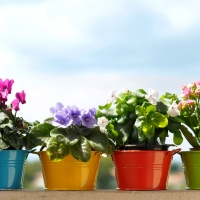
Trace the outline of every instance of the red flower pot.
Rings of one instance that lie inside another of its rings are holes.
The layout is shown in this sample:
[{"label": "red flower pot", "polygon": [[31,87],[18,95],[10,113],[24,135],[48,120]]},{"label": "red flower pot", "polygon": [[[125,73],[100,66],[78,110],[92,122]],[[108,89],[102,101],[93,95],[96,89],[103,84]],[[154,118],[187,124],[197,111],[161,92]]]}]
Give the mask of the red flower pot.
[{"label": "red flower pot", "polygon": [[118,188],[116,189],[123,190],[163,190],[167,189],[167,183],[170,166],[172,158],[174,154],[179,152],[182,149],[177,149],[172,151],[162,150],[125,150],[115,151],[112,155],[112,159],[114,163],[116,179]]}]

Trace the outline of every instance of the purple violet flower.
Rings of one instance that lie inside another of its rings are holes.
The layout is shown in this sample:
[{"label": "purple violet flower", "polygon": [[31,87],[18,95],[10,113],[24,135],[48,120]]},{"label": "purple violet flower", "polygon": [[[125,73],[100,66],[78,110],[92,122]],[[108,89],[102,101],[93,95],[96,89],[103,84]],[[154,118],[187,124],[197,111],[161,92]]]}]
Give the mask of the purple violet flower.
[{"label": "purple violet flower", "polygon": [[96,108],[93,108],[89,109],[90,113],[95,117],[96,113]]},{"label": "purple violet flower", "polygon": [[67,115],[63,113],[61,114],[56,114],[54,117],[55,120],[52,122],[52,125],[60,127],[65,128],[71,124],[72,122],[72,120],[69,115]]},{"label": "purple violet flower", "polygon": [[64,107],[62,103],[58,102],[58,104],[57,102],[55,107],[51,107],[50,110],[50,112],[53,116],[57,114],[58,113],[62,113],[64,109]]},{"label": "purple violet flower", "polygon": [[80,116],[81,118],[81,113],[79,109],[74,105],[72,106],[67,109],[72,120],[73,120],[73,124],[81,125],[81,121]]},{"label": "purple violet flower", "polygon": [[90,111],[87,111],[83,112],[83,113],[81,117],[82,125],[87,127],[88,128],[93,128],[93,127],[96,123],[96,119],[95,118],[91,113]]}]

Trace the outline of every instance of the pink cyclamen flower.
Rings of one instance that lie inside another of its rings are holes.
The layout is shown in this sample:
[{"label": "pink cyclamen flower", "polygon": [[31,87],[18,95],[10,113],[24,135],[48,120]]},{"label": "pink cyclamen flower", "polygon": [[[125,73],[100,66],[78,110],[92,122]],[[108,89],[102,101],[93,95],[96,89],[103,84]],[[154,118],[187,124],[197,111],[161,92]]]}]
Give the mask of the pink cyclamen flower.
[{"label": "pink cyclamen flower", "polygon": [[16,98],[23,104],[27,103],[26,102],[25,97],[26,99],[26,95],[23,89],[21,93],[20,92],[16,93]]},{"label": "pink cyclamen flower", "polygon": [[12,106],[15,111],[21,110],[19,108],[19,103],[20,103],[19,99],[14,99],[12,102]]},{"label": "pink cyclamen flower", "polygon": [[4,82],[4,85],[7,90],[8,90],[8,94],[11,94],[12,88],[12,84],[13,86],[14,80],[13,79],[9,80],[10,79],[6,79]]}]

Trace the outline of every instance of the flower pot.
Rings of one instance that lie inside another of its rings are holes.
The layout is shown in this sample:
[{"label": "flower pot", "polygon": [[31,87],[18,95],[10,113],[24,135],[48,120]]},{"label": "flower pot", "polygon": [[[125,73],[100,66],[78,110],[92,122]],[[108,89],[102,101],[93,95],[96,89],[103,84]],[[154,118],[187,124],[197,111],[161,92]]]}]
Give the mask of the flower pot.
[{"label": "flower pot", "polygon": [[0,151],[0,189],[2,190],[19,189],[23,188],[23,184],[25,168],[25,162],[28,155],[28,151],[24,150],[4,150]]},{"label": "flower pot", "polygon": [[200,189],[200,158],[200,151],[198,150],[194,150],[190,151],[184,151],[179,153],[181,156],[182,161],[183,169],[185,175],[186,183],[186,189],[196,190]]},{"label": "flower pot", "polygon": [[36,153],[39,154],[42,166],[43,177],[44,179],[45,189],[50,190],[91,190],[95,189],[96,180],[98,172],[99,166],[100,157],[100,153],[95,151],[92,151],[90,160],[87,162],[82,162],[77,160],[71,155],[66,156],[62,161],[58,162],[52,162],[49,158],[45,151],[41,151]]},{"label": "flower pot", "polygon": [[172,151],[162,150],[122,150],[113,152],[112,159],[114,163],[116,179],[117,183],[117,189],[122,190],[163,190],[167,189],[167,183],[170,166],[173,154],[178,152],[182,149],[177,149]]}]

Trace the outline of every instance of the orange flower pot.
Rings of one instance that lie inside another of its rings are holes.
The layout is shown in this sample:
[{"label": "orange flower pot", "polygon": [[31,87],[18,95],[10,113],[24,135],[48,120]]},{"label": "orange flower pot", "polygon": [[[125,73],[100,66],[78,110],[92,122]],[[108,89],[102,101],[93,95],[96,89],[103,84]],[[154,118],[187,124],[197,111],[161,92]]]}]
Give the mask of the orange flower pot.
[{"label": "orange flower pot", "polygon": [[173,154],[177,153],[182,149],[178,149],[170,151],[164,150],[166,151],[160,150],[125,150],[115,151],[112,156],[112,159],[114,163],[116,179],[118,188],[116,189],[123,190],[163,190],[167,189],[167,183],[170,166]]},{"label": "orange flower pot", "polygon": [[92,151],[91,157],[89,161],[87,162],[82,162],[77,160],[70,155],[66,156],[62,161],[58,162],[52,162],[49,158],[45,151],[41,151],[36,153],[40,156],[40,158],[42,166],[43,177],[44,179],[45,189],[50,190],[91,190],[95,189],[96,180],[98,172],[99,166],[100,157],[100,153],[95,151]]}]

